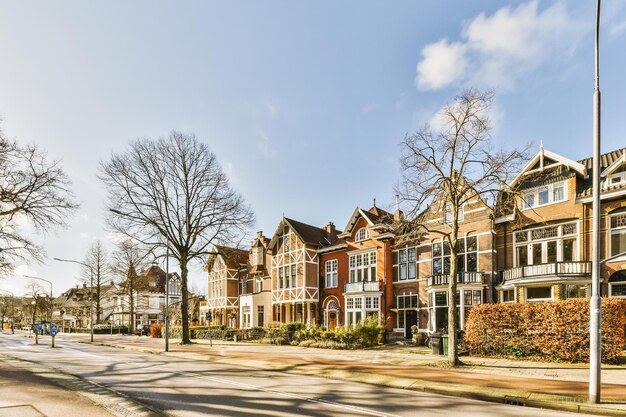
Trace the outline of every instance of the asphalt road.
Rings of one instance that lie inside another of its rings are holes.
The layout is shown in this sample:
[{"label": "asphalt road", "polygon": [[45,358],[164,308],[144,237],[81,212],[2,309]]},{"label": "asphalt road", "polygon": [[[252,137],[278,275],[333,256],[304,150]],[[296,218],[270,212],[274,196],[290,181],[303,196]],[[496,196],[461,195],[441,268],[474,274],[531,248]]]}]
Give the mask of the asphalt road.
[{"label": "asphalt road", "polygon": [[571,416],[575,414],[489,403],[468,399],[391,388],[363,383],[340,381],[286,372],[267,371],[249,368],[236,363],[231,364],[215,363],[92,345],[68,340],[59,341],[58,348],[51,349],[49,345],[34,345],[33,339],[4,334],[0,336],[0,352],[9,355],[53,367],[124,394],[161,411],[168,416],[247,416],[251,415],[266,416],[473,416],[513,417],[524,416]]}]

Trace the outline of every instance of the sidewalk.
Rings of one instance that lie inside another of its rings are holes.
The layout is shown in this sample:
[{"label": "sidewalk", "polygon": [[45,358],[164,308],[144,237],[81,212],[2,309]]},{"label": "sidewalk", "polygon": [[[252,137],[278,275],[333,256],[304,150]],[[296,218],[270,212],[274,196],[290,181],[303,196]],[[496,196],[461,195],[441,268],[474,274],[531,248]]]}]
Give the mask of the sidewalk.
[{"label": "sidewalk", "polygon": [[[528,406],[602,415],[626,415],[626,366],[603,366],[602,405],[586,404],[588,369],[580,364],[559,364],[470,357],[461,358],[467,365],[458,369],[445,369],[437,365],[444,358],[428,354],[422,354],[414,347],[389,347],[371,350],[341,351],[285,346],[262,345],[253,343],[216,341],[211,348],[207,340],[196,340],[196,344],[182,346],[170,340],[170,352],[166,355],[203,360],[235,363],[256,368],[288,372],[297,372],[341,379],[347,379],[408,389],[473,398],[495,402],[516,404]],[[99,337],[95,342],[99,344],[159,354],[163,354],[163,340],[146,337],[127,337]]]},{"label": "sidewalk", "polygon": [[34,374],[24,369],[18,368],[0,360],[0,417],[39,417],[43,416],[54,417],[82,416],[99,417],[110,417],[113,415],[70,390],[60,387],[46,378]]}]

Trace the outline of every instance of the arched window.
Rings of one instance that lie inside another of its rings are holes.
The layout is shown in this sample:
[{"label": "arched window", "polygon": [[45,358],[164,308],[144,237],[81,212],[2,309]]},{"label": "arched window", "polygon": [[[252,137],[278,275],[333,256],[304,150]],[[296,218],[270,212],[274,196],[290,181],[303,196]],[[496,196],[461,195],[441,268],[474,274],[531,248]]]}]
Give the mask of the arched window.
[{"label": "arched window", "polygon": [[356,234],[356,241],[361,241],[366,240],[370,238],[370,234],[368,229],[365,227],[363,227],[359,229]]},{"label": "arched window", "polygon": [[330,301],[327,306],[327,310],[337,310],[338,308],[337,303],[334,301]]}]

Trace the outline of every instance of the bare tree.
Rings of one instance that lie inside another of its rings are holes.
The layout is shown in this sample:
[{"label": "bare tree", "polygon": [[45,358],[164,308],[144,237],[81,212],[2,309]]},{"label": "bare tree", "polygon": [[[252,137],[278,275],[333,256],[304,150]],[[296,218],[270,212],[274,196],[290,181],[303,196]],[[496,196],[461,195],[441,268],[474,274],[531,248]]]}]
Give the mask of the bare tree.
[{"label": "bare tree", "polygon": [[44,288],[37,282],[31,279],[26,286],[26,295],[32,298],[31,304],[32,312],[32,320],[31,324],[35,323],[36,314],[39,307],[41,312],[46,306],[42,305],[45,295]]},{"label": "bare tree", "polygon": [[113,212],[108,219],[113,230],[138,240],[150,247],[160,248],[162,254],[166,248],[178,262],[181,273],[182,311],[182,343],[190,343],[188,316],[188,263],[194,260],[202,261],[208,253],[212,243],[220,241],[232,241],[236,236],[247,232],[254,219],[252,211],[241,195],[232,188],[215,155],[193,135],[171,132],[168,137],[155,140],[141,139],[131,142],[127,152],[113,155],[110,160],[101,165],[100,178],[104,183],[108,192],[109,209]]},{"label": "bare tree", "polygon": [[[96,320],[96,325],[102,322],[102,310],[101,306],[105,291],[105,288],[110,275],[110,261],[108,252],[100,240],[96,240],[88,250],[82,262],[90,267],[82,266],[82,282],[89,286],[92,302],[95,302]],[[93,272],[93,277],[91,276]]]},{"label": "bare tree", "polygon": [[15,303],[15,297],[12,295],[0,295],[0,326],[4,326],[5,317],[12,317],[14,313]]},{"label": "bare tree", "polygon": [[120,278],[120,287],[122,291],[129,299],[129,312],[130,316],[129,325],[130,334],[134,333],[135,315],[135,301],[140,285],[137,271],[142,269],[147,265],[146,261],[150,252],[146,250],[136,241],[132,239],[125,239],[118,244],[117,248],[113,253],[111,261],[111,269],[114,275]]},{"label": "bare tree", "polygon": [[68,217],[78,206],[74,201],[70,188],[71,182],[58,161],[49,161],[46,153],[34,145],[21,146],[16,142],[5,139],[0,131],[0,274],[6,274],[13,269],[15,262],[31,258],[40,262],[44,255],[42,248],[22,232],[20,225],[26,223],[33,225],[37,231],[45,233],[55,228],[66,226]]},{"label": "bare tree", "polygon": [[410,210],[405,230],[417,234],[424,231],[433,232],[420,215],[429,204],[447,214],[443,227],[436,230],[450,247],[450,258],[448,294],[448,324],[449,344],[448,361],[453,366],[459,365],[457,338],[456,290],[458,269],[457,262],[458,255],[459,211],[464,204],[476,198],[493,203],[500,192],[507,189],[507,184],[519,170],[526,157],[526,150],[509,150],[495,149],[490,132],[491,126],[488,113],[494,95],[490,92],[484,93],[471,89],[465,91],[450,104],[444,107],[441,114],[441,125],[435,132],[428,124],[413,134],[407,135],[401,143],[401,154],[400,161],[402,173],[401,184],[396,188],[403,200],[409,204]]}]

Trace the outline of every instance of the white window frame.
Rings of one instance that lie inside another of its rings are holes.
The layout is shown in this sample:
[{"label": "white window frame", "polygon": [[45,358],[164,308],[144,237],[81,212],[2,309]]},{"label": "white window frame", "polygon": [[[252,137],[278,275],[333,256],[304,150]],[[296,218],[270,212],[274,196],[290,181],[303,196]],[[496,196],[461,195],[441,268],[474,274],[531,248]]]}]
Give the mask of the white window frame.
[{"label": "white window frame", "polygon": [[325,282],[326,288],[336,288],[338,285],[338,263],[337,259],[333,259],[325,262],[325,271],[326,273],[325,278]]},{"label": "white window frame", "polygon": [[[394,281],[399,282],[414,281],[418,279],[417,256],[417,247],[405,247],[400,249],[396,249],[396,260],[393,266],[394,268]],[[404,266],[406,278],[402,278],[402,270]],[[414,276],[410,278],[411,267],[413,267]],[[413,255],[413,259],[411,261],[411,254]],[[404,255],[404,260],[401,259]]]},{"label": "white window frame", "polygon": [[[568,200],[568,180],[564,180],[528,189],[522,192],[522,211],[535,208],[542,207],[566,201]],[[539,204],[539,192],[543,189],[547,189],[548,195],[548,203]],[[554,200],[554,189],[562,185],[563,189],[563,198],[560,200]],[[532,196],[532,204],[528,203]]]},{"label": "white window frame", "polygon": [[524,290],[524,298],[525,302],[542,302],[553,301],[554,299],[554,286],[548,285],[547,286],[543,286],[543,288],[548,287],[550,288],[550,297],[548,298],[541,298],[529,299],[528,296],[528,290],[534,288],[539,288],[537,287],[525,287]]},{"label": "white window frame", "polygon": [[[527,261],[524,265],[537,265],[532,263],[533,258],[532,247],[535,244],[542,244],[542,260],[540,264],[552,263],[547,259],[548,253],[548,242],[556,241],[556,251],[557,259],[553,262],[577,262],[579,259],[579,230],[580,226],[578,221],[573,222],[568,222],[555,225],[536,227],[519,231],[513,232],[513,263],[514,267],[520,267],[520,259],[518,259],[518,248],[526,246],[526,251]],[[563,261],[563,241],[574,239],[573,258],[571,261]],[[557,227],[557,235],[533,240],[532,235],[533,231],[538,231],[544,229],[552,228]],[[563,234],[564,227],[570,225],[575,225],[576,229],[573,234]],[[525,240],[518,242],[517,240],[520,235],[526,235]]]},{"label": "white window frame", "polygon": [[344,295],[346,302],[346,311],[344,316],[345,322],[345,327],[348,328],[355,326],[358,322],[356,319],[356,313],[360,313],[360,321],[363,321],[367,319],[368,313],[377,313],[378,321],[379,326],[381,322],[380,295],[366,295],[348,296]]},{"label": "white window frame", "polygon": [[377,255],[376,250],[360,253],[349,255],[349,283],[358,282],[371,282],[377,280]]},{"label": "white window frame", "polygon": [[[613,253],[612,237],[614,233],[614,231],[620,233],[626,233],[626,212],[618,212],[620,213],[609,214],[608,221],[609,230],[608,237],[608,242],[609,252],[610,256],[614,256],[620,253]],[[613,227],[613,220],[617,218],[621,218],[617,222],[624,222],[624,224],[619,224],[615,227]]]},{"label": "white window frame", "polygon": [[370,239],[370,234],[369,230],[365,227],[360,227],[362,228],[358,229],[355,235],[355,240],[358,242]]}]

